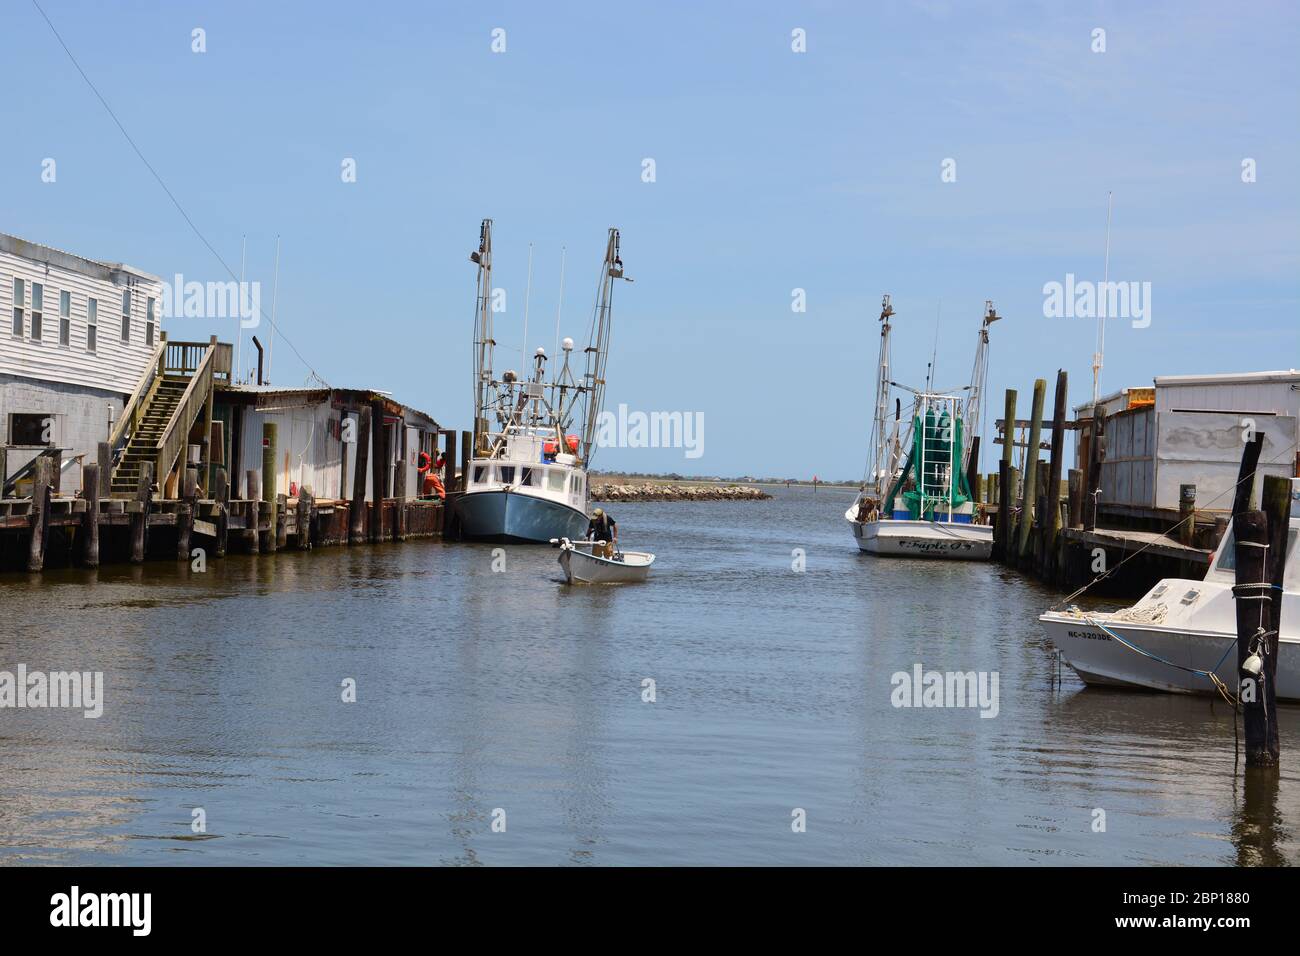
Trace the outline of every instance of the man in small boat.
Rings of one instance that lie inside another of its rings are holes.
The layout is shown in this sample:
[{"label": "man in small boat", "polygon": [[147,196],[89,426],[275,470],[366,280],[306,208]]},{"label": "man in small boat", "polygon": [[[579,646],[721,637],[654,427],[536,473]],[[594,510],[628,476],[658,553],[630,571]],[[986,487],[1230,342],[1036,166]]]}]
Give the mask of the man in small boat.
[{"label": "man in small boat", "polygon": [[617,537],[618,533],[616,521],[601,508],[597,507],[594,511],[589,523],[586,535],[586,539],[590,541],[605,541],[604,546],[594,545],[591,553],[596,557],[612,558],[617,549]]}]

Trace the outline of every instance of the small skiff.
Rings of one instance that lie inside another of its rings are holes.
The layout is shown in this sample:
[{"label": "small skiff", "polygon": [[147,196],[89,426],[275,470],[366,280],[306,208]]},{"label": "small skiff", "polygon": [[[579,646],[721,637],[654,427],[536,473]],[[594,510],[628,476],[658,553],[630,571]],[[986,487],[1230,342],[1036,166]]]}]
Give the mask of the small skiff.
[{"label": "small skiff", "polygon": [[596,584],[638,582],[645,581],[656,556],[650,553],[626,551],[617,553],[613,559],[595,556],[591,552],[593,545],[605,542],[573,541],[567,538],[551,539],[550,543],[561,551],[558,561],[562,567],[569,583],[575,582]]}]

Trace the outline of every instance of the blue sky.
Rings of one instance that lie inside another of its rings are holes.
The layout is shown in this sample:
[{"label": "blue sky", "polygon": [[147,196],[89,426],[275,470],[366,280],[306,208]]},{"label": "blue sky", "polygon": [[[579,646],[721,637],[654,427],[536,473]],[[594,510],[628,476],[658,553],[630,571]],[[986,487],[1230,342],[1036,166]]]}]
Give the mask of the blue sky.
[{"label": "blue sky", "polygon": [[[1199,3],[843,3],[473,4],[39,0],[73,54],[204,236],[237,271],[242,237],[268,307],[276,236],[283,237],[277,323],[313,368],[329,383],[383,388],[454,427],[469,427],[474,271],[467,259],[483,216],[495,218],[496,284],[508,291],[508,312],[496,319],[502,348],[520,348],[528,243],[535,249],[529,344],[552,346],[561,245],[568,248],[564,334],[585,335],[607,226],[619,226],[630,284],[618,286],[607,406],[704,413],[704,457],[688,461],[681,450],[602,449],[595,468],[857,478],[865,463],[881,293],[894,296],[896,378],[921,382],[940,314],[939,383],[967,381],[983,300],[991,297],[1005,320],[993,328],[989,400],[999,408],[1006,386],[1028,395],[1034,378],[1069,370],[1072,404],[1090,396],[1094,320],[1043,317],[1043,283],[1102,276],[1107,190],[1115,191],[1110,279],[1152,283],[1150,327],[1110,322],[1102,390],[1149,383],[1154,375],[1300,366],[1300,134],[1299,14],[1292,4],[1257,4],[1247,14]],[[10,0],[0,46],[10,79],[0,160],[0,230],[97,258],[202,281],[226,278],[59,47],[31,0]],[[231,337],[234,324],[176,319],[171,338]],[[301,385],[309,370],[277,340],[273,379]],[[340,181],[343,158],[356,158],[357,182]],[[792,289],[806,289],[807,312],[791,312]],[[193,28],[206,30],[207,53],[191,52]],[[791,51],[792,29],[806,30],[807,53]],[[41,182],[44,158],[57,160],[57,182]],[[1242,183],[1242,159],[1256,160],[1257,182]],[[491,52],[491,30],[506,30],[506,52]],[[940,181],[944,159],[956,160],[956,182]],[[656,182],[641,181],[645,157],[656,160]],[[1106,30],[1106,52],[1092,52],[1094,28]]]}]

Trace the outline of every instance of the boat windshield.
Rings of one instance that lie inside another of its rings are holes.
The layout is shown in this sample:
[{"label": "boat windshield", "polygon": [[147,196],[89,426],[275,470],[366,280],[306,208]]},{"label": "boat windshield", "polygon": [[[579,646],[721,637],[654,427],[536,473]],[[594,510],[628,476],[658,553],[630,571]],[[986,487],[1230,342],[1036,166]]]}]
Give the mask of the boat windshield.
[{"label": "boat windshield", "polygon": [[[1231,523],[1221,543],[1211,574],[1219,572],[1235,576],[1236,565],[1235,540]],[[1300,531],[1293,527],[1288,535],[1286,573],[1284,581],[1284,589],[1290,591],[1300,590],[1300,569],[1297,565],[1297,542],[1300,537]]]}]

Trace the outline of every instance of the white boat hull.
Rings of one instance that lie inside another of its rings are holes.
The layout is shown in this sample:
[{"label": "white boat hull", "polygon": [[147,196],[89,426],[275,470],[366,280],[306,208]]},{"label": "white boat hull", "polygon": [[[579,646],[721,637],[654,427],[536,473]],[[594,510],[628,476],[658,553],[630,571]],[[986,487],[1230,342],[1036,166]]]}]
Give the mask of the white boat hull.
[{"label": "white boat hull", "polygon": [[[1135,688],[1177,693],[1207,694],[1217,692],[1212,680],[1179,667],[1213,672],[1234,692],[1238,681],[1235,633],[1223,631],[1195,632],[1181,629],[1115,621],[1111,615],[1099,615],[1088,621],[1089,615],[1067,612],[1048,612],[1039,617],[1066,661],[1086,684]],[[1279,699],[1300,701],[1300,644],[1284,638],[1279,645],[1275,691]],[[1106,628],[1151,655],[1180,666],[1175,667],[1127,648],[1098,627],[1098,617]]]},{"label": "white boat hull", "polygon": [[622,560],[615,560],[594,556],[580,544],[561,546],[561,553],[558,560],[569,583],[605,584],[614,583],[630,583],[646,581],[656,555],[642,552],[622,552]]},{"label": "white boat hull", "polygon": [[860,551],[882,556],[968,560],[989,560],[992,549],[992,526],[957,522],[940,522],[886,519],[866,522],[849,521]]}]

